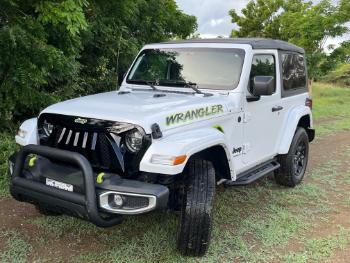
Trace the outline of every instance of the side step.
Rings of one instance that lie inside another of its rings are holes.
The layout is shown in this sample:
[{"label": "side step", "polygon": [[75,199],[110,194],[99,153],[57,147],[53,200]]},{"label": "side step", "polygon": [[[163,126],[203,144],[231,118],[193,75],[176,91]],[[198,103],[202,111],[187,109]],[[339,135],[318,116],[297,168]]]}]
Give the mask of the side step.
[{"label": "side step", "polygon": [[242,186],[247,185],[257,180],[275,170],[279,168],[280,164],[275,160],[271,160],[256,166],[244,172],[239,175],[236,181],[226,181],[223,185],[229,187],[232,186]]}]

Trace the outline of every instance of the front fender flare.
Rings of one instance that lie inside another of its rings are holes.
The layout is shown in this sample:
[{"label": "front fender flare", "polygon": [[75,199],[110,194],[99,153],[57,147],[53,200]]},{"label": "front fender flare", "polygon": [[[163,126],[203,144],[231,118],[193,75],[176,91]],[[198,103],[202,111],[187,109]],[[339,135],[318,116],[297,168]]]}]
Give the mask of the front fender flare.
[{"label": "front fender flare", "polygon": [[37,145],[38,143],[37,124],[37,118],[32,118],[25,121],[21,124],[20,129],[26,132],[26,134],[24,138],[17,135],[15,137],[16,143],[22,146],[33,144]]},{"label": "front fender flare", "polygon": [[306,106],[297,106],[290,110],[290,111],[287,118],[286,118],[284,122],[282,131],[283,131],[282,136],[278,145],[279,145],[278,150],[278,154],[287,154],[289,150],[290,146],[298,125],[300,119],[305,116],[309,116],[310,120],[310,128],[314,127],[313,126],[312,119],[312,114],[310,108]]},{"label": "front fender flare", "polygon": [[[231,155],[224,134],[215,128],[206,128],[204,129],[192,130],[167,136],[158,140],[154,140],[152,144],[145,154],[140,164],[140,171],[163,174],[173,175],[181,173],[184,169],[189,158],[193,155],[204,150],[217,145],[222,146],[225,150],[231,173],[231,177],[235,177]],[[186,161],[182,164],[174,166],[151,163],[151,158],[153,154],[169,156],[177,156],[186,155],[187,157]]]}]

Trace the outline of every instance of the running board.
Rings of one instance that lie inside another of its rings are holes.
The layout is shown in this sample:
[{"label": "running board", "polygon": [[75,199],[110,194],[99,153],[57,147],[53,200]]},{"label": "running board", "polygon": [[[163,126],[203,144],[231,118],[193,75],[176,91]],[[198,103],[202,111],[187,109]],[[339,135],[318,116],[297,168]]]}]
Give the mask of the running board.
[{"label": "running board", "polygon": [[247,185],[257,180],[275,170],[279,168],[280,164],[275,160],[270,160],[270,161],[263,163],[252,168],[240,174],[236,181],[233,181],[229,180],[224,183],[224,186],[230,187],[231,186],[242,186]]}]

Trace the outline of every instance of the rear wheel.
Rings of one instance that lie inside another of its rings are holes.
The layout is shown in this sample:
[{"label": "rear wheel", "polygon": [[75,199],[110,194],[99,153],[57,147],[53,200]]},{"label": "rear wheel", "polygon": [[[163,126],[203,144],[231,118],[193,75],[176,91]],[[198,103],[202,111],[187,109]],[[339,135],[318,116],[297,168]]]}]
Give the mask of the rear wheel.
[{"label": "rear wheel", "polygon": [[299,184],[300,184],[304,177],[308,161],[309,149],[309,141],[308,136],[304,128],[299,127],[296,132],[292,141],[288,154],[279,156],[278,159],[281,165],[280,170],[279,168],[275,174],[275,178],[277,183],[285,186],[294,187]]},{"label": "rear wheel", "polygon": [[180,223],[178,229],[177,248],[183,255],[194,256],[203,256],[206,252],[209,246],[212,224],[212,210],[215,191],[215,172],[212,163],[208,161],[200,159],[194,159],[189,161],[188,166],[184,175],[186,179],[182,202]]}]

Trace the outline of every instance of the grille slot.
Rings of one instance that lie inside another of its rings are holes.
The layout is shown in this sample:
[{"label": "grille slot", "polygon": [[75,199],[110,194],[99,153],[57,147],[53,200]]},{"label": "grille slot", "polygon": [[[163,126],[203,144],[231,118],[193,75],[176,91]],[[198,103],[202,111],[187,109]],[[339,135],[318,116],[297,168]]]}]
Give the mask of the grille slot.
[{"label": "grille slot", "polygon": [[83,155],[90,161],[93,168],[97,168],[105,170],[116,171],[120,171],[121,167],[113,149],[111,143],[115,142],[116,143],[114,139],[116,135],[111,136],[108,132],[98,131],[100,132],[90,131],[84,131],[56,125],[53,132],[51,142],[50,144],[56,148],[77,152]]}]

